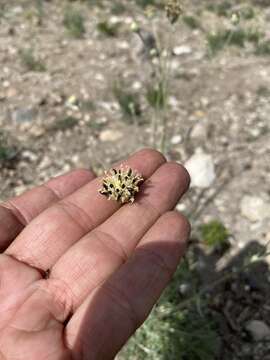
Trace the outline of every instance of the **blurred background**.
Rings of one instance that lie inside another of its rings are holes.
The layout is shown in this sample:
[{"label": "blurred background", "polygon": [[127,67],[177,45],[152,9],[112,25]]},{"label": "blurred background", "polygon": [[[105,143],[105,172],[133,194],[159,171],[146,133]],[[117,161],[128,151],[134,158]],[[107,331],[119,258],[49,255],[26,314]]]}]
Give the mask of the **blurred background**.
[{"label": "blurred background", "polygon": [[32,0],[8,1],[0,0],[0,200],[16,195],[52,177],[77,167],[92,168],[98,173],[142,147],[153,147],[164,152],[168,159],[184,163],[192,176],[191,190],[176,208],[189,216],[193,229],[189,249],[174,278],[148,319],[119,355],[119,359],[188,360],[237,359],[270,360],[270,274],[269,270],[270,212],[270,0],[200,0],[179,1],[139,0],[86,0],[76,1]]}]

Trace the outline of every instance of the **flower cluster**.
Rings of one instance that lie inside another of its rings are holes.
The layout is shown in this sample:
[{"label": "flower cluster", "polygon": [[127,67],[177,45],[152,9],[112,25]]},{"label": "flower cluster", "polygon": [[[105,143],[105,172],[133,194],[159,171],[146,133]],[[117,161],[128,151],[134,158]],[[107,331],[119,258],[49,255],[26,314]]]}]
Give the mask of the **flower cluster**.
[{"label": "flower cluster", "polygon": [[174,24],[178,19],[181,14],[182,14],[183,10],[181,4],[182,3],[178,0],[168,0],[165,6],[166,13],[167,17],[171,23],[172,24]]},{"label": "flower cluster", "polygon": [[120,166],[118,170],[112,168],[109,172],[105,172],[105,175],[102,181],[102,187],[99,191],[99,193],[105,196],[110,200],[114,200],[119,202],[122,204],[129,202],[133,204],[135,195],[139,192],[139,184],[144,181],[141,175],[132,170],[131,168],[127,167]]}]

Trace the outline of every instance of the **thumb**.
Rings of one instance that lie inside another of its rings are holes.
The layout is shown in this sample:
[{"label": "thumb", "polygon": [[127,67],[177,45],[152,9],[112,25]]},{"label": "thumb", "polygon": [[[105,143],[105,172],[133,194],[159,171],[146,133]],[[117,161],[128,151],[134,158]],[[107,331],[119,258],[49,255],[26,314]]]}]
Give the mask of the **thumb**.
[{"label": "thumb", "polygon": [[[65,348],[62,335],[64,326],[63,322],[67,319],[72,307],[70,300],[72,296],[68,296],[66,288],[58,280],[42,279],[32,285],[32,290],[29,296],[17,311],[12,320],[0,335],[0,346],[2,354],[7,358],[35,360],[38,359],[48,359],[56,360],[70,359]],[[62,354],[66,354],[64,358]]]}]

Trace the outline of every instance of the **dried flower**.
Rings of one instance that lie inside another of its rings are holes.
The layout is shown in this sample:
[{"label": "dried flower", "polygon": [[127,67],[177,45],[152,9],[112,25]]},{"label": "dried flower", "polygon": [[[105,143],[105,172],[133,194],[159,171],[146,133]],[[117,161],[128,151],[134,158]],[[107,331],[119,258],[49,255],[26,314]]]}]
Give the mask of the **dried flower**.
[{"label": "dried flower", "polygon": [[141,175],[131,169],[132,168],[120,166],[119,170],[113,169],[108,172],[105,172],[105,175],[102,181],[102,187],[99,191],[99,193],[105,196],[110,200],[114,200],[119,202],[122,204],[129,202],[133,204],[135,195],[139,192],[139,184],[144,181]]},{"label": "dried flower", "polygon": [[179,0],[168,0],[166,5],[165,6],[166,13],[167,17],[171,23],[172,24],[173,24],[177,21],[179,17],[182,13],[183,11],[181,3]]}]

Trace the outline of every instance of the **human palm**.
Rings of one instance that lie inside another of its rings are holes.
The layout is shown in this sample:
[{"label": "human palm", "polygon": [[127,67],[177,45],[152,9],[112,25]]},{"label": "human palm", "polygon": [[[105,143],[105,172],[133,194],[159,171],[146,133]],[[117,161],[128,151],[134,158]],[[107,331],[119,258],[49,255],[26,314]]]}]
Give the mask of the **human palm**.
[{"label": "human palm", "polygon": [[145,180],[134,203],[121,206],[114,201],[109,201],[98,193],[102,180],[87,170],[77,170],[56,178],[19,196],[8,201],[0,206],[0,245],[2,252],[0,256],[0,360],[87,360],[112,359],[136,329],[145,319],[172,275],[184,250],[189,231],[189,224],[183,216],[172,210],[188,187],[189,176],[183,167],[175,163],[168,163],[160,153],[147,149],[138,152],[122,163],[140,172]]}]

